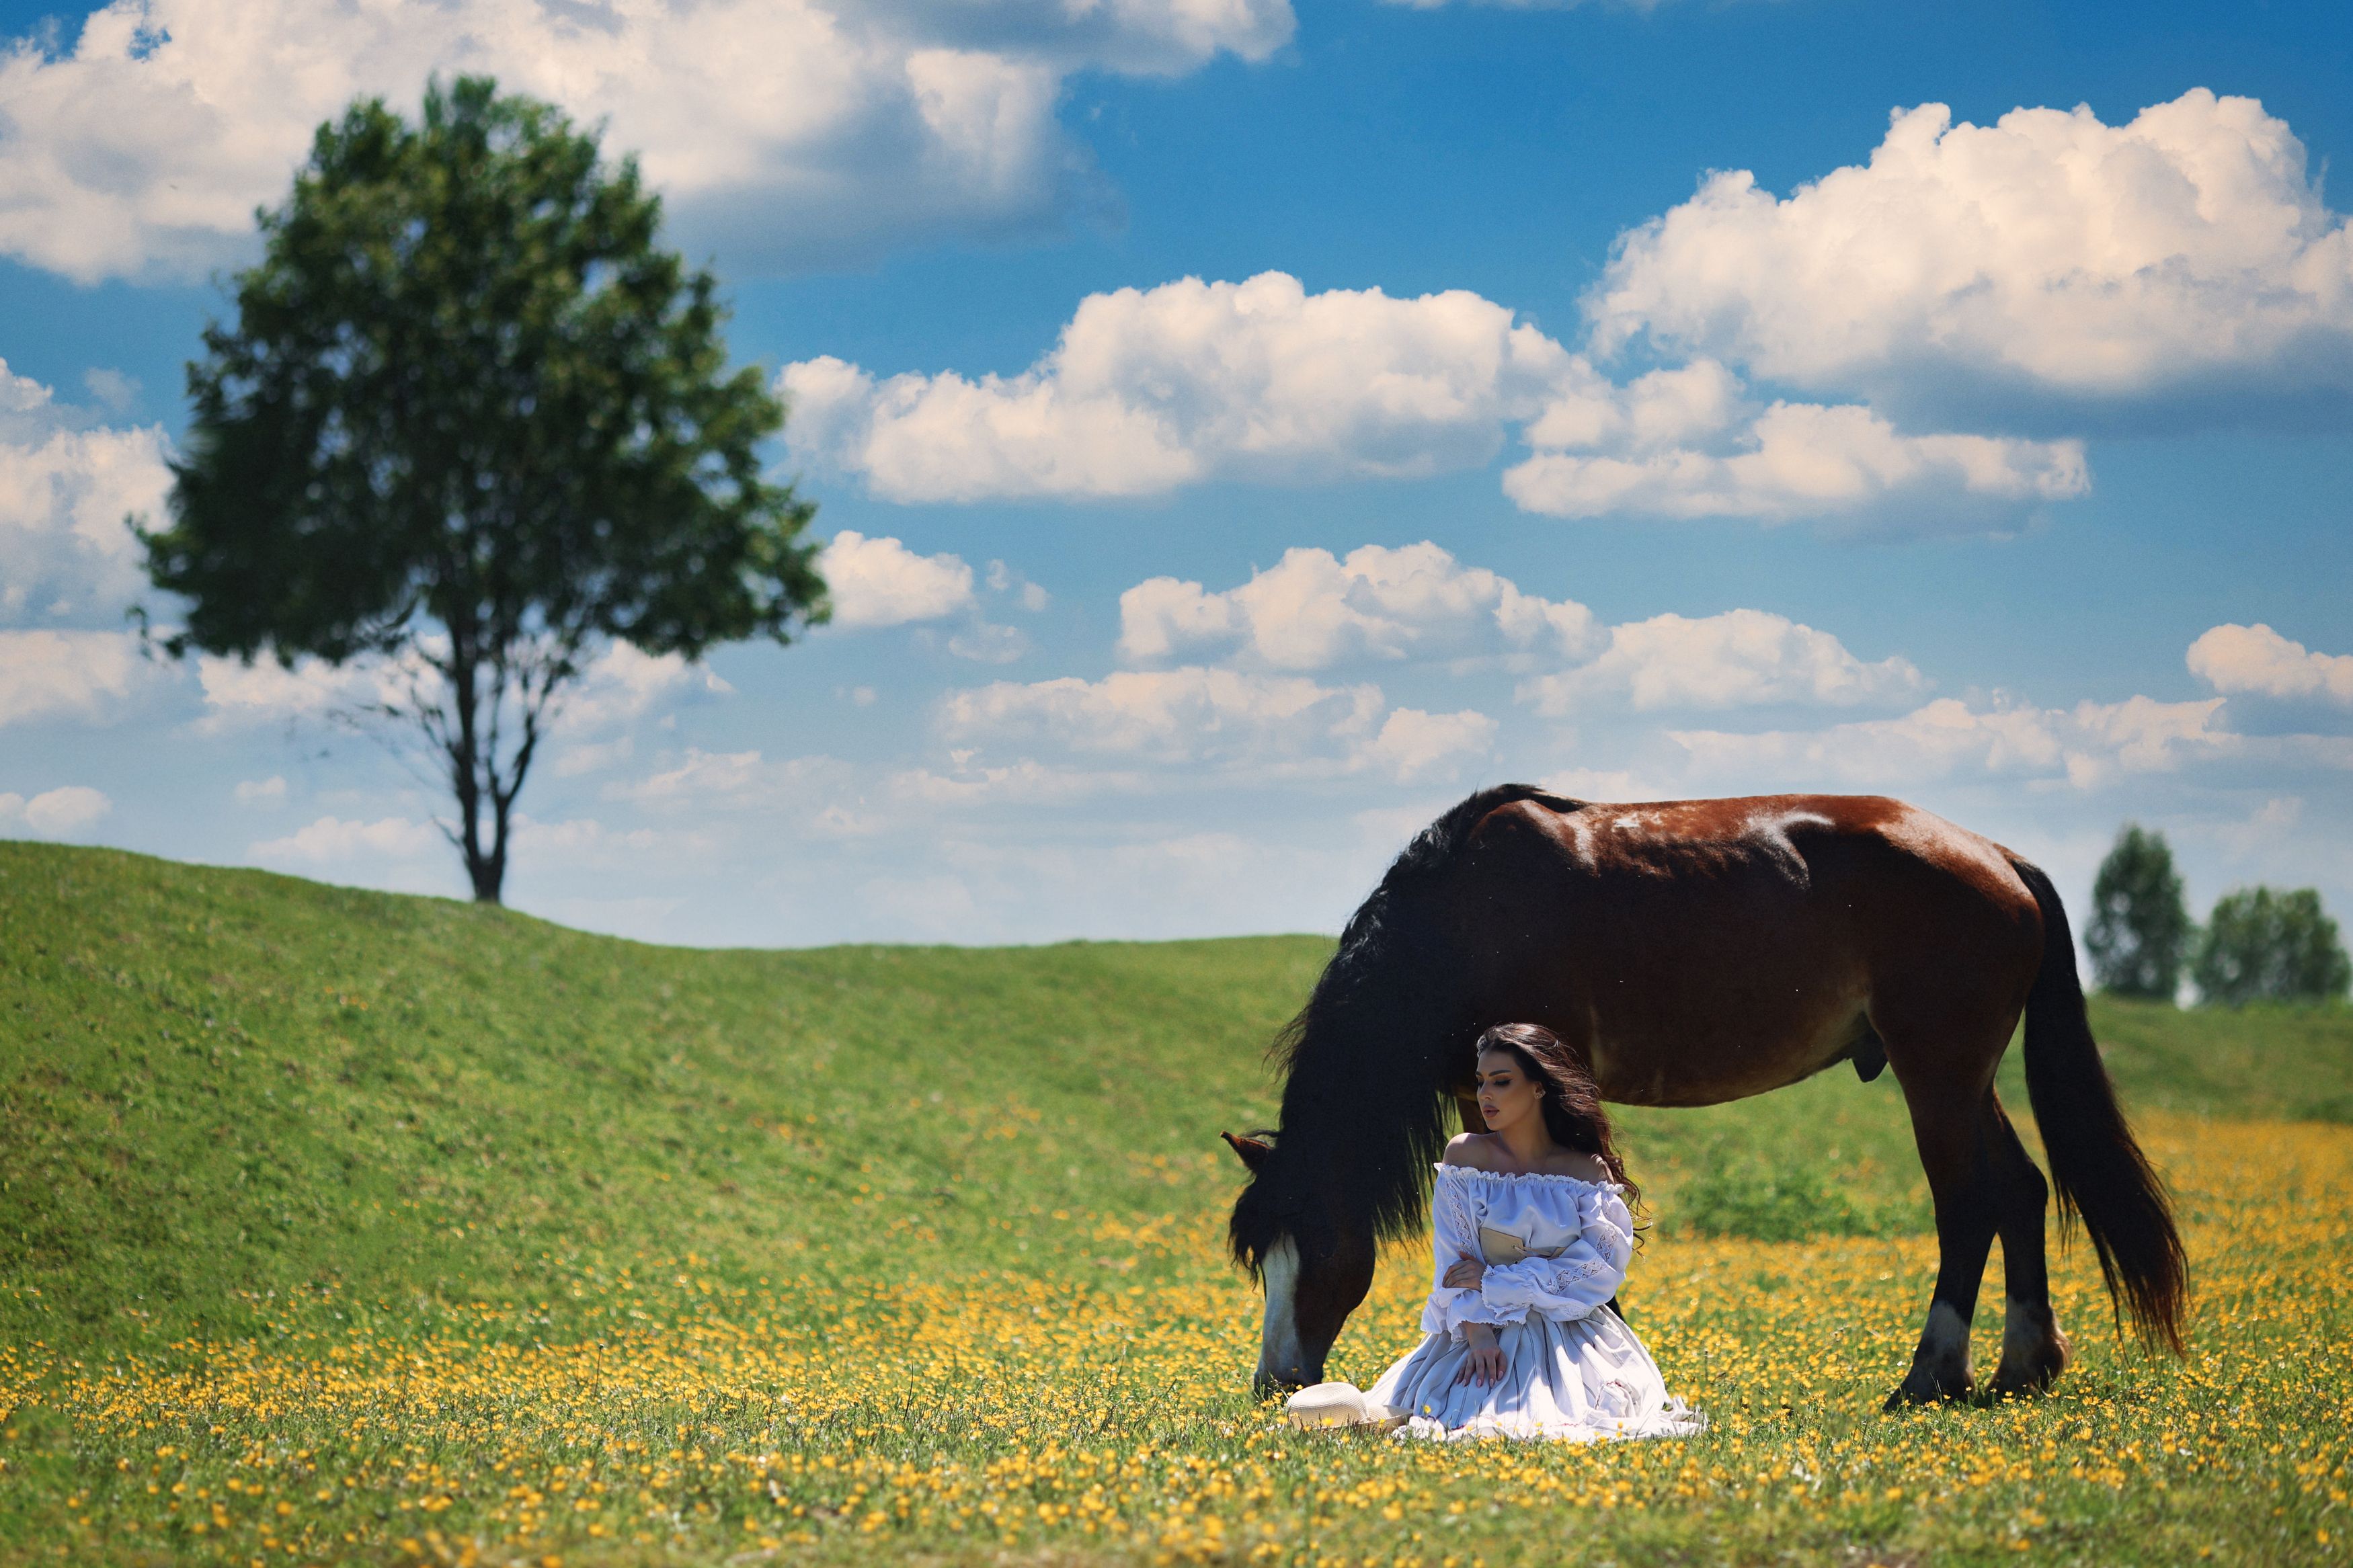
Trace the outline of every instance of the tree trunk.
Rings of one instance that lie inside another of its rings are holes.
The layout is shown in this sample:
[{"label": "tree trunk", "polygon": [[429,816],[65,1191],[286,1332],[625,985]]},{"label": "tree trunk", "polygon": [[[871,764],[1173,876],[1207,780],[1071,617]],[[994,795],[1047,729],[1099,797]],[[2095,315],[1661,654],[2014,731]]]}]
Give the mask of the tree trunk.
[{"label": "tree trunk", "polygon": [[[445,742],[460,819],[460,845],[476,902],[500,906],[505,866],[505,811],[498,810],[491,848],[484,850],[481,833],[484,788],[477,676],[479,663],[468,634],[453,626],[451,656],[446,673],[457,710],[457,727]],[[495,802],[497,794],[493,779],[491,792]]]},{"label": "tree trunk", "polygon": [[484,855],[470,847],[467,853],[469,873],[477,902],[493,905],[501,905],[501,889],[505,863],[502,845],[499,851]]}]

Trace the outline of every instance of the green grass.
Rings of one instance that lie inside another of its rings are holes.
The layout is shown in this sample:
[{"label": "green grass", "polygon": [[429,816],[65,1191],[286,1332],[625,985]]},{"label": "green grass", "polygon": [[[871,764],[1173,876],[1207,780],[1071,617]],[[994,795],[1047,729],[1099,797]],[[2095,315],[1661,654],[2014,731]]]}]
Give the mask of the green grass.
[{"label": "green grass", "polygon": [[1261,1047],[1312,978],[1328,945],[1316,938],[987,949],[855,947],[790,952],[677,951],[585,935],[511,912],[90,850],[0,843],[0,1273],[39,1296],[0,1300],[0,1336],[33,1330],[94,1346],[259,1322],[255,1302],[335,1286],[349,1300],[540,1296],[555,1289],[583,1254],[697,1253],[731,1279],[809,1254],[852,1270],[890,1247],[849,1219],[848,1196],[886,1199],[941,1232],[952,1258],[1020,1262],[1026,1243],[1001,1229],[1083,1197],[1090,1208],[1143,1215],[1165,1209],[1170,1161],[1201,1182],[1223,1151],[1215,1134],[1268,1118]]},{"label": "green grass", "polygon": [[[264,1352],[290,1364],[393,1343],[526,1355],[661,1332],[818,1346],[959,1307],[881,1294],[915,1278],[967,1292],[1038,1291],[1039,1321],[1129,1324],[1127,1343],[1164,1346],[1104,1384],[1103,1414],[1070,1426],[1068,1373],[1033,1384],[1012,1428],[984,1415],[923,1438],[870,1393],[842,1395],[845,1425],[812,1436],[713,1391],[653,1396],[636,1442],[688,1447],[694,1421],[736,1445],[863,1465],[997,1463],[1042,1441],[1180,1457],[1205,1475],[1272,1452],[1238,1381],[1253,1331],[1248,1298],[1216,1254],[1216,1226],[1240,1179],[1215,1132],[1270,1121],[1275,1096],[1261,1055],[1329,951],[1317,937],[996,949],[850,947],[793,952],[670,951],[574,932],[512,913],[90,850],[0,842],[0,1350],[26,1359],[0,1481],[0,1560],[137,1554],[106,1527],[151,1505],[90,1487],[186,1465],[299,1464],[351,1431],[266,1415],[75,1417],[56,1380],[83,1363],[133,1381],[192,1375]],[[1788,1343],[1812,1331],[1767,1286],[1824,1268],[1880,1270],[1866,1334],[1823,1388],[1836,1412],[1784,1409],[1758,1431],[1803,1457],[1831,1429],[1873,1442],[1872,1392],[1894,1381],[1924,1296],[1927,1205],[1893,1078],[1863,1086],[1845,1068],[1736,1107],[1623,1113],[1623,1134],[1658,1223],[1653,1313],[1670,1348]],[[2353,1120],[2353,1017],[2346,1010],[2191,1013],[2094,998],[2094,1024],[2131,1104],[2193,1116]],[[1658,1514],[1606,1539],[1694,1561],[1844,1552],[1876,1542],[1976,1558],[2010,1546],[1961,1515],[1747,1513],[1725,1505],[1670,1531]],[[2095,1310],[2078,1307],[2082,1399],[2161,1412],[2184,1377],[2108,1349]],[[491,1440],[392,1422],[365,1450],[408,1477],[446,1462],[487,1479]],[[2343,1271],[2280,1242],[2272,1279],[2320,1279],[2279,1344],[2344,1343]],[[2261,1507],[2209,1476],[2189,1521],[2242,1560],[2278,1560]],[[569,1542],[619,1563],[720,1560],[698,1501],[655,1548]],[[571,1453],[579,1435],[503,1405],[484,1431],[535,1432],[533,1465]],[[403,1534],[406,1514],[353,1518],[348,1555],[400,1561]],[[1700,1391],[1727,1411],[1803,1373],[1804,1355]],[[1178,1400],[1134,1383],[1145,1367],[1212,1366],[1214,1385]],[[1397,1472],[1385,1449],[1337,1445],[1334,1464],[1368,1487]],[[1546,1561],[1541,1535],[1499,1526],[1490,1560]],[[1367,1309],[1342,1348],[1361,1359],[1400,1331]],[[1114,1550],[1108,1536],[1019,1533],[1050,1552]],[[1674,1294],[1720,1267],[1738,1273],[1737,1295]],[[2151,1561],[2193,1535],[2160,1531],[2118,1556]],[[909,1549],[958,1553],[960,1540],[908,1525]],[[1363,1547],[1394,1545],[1370,1516],[1338,1533]],[[2231,1197],[2195,1190],[2191,1216],[2227,1220]],[[1745,1462],[1702,1444],[1713,1489]],[[2080,1545],[2105,1538],[2125,1515],[2094,1510]],[[1160,1550],[1214,1552],[1157,1525]],[[2025,1120],[2013,1051],[2004,1095]],[[174,1556],[227,1542],[178,1534]]]}]

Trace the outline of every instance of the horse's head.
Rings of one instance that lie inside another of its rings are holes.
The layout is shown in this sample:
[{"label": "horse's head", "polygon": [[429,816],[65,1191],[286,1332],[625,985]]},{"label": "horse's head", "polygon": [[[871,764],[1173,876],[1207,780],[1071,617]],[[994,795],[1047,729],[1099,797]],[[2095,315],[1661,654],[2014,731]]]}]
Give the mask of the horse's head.
[{"label": "horse's head", "polygon": [[1376,1248],[1370,1216],[1355,1213],[1325,1164],[1286,1148],[1282,1152],[1261,1136],[1223,1135],[1253,1179],[1239,1197],[1229,1227],[1234,1256],[1260,1279],[1265,1297],[1261,1352],[1252,1387],[1260,1395],[1324,1381],[1324,1359],[1349,1315],[1369,1291],[1375,1270]]}]

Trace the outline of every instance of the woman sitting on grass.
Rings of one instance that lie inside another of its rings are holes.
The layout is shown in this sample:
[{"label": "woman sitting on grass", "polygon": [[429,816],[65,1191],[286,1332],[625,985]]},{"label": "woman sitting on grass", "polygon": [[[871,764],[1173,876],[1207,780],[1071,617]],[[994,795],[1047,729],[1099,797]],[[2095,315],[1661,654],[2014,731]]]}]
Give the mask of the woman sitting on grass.
[{"label": "woman sitting on grass", "polygon": [[1669,1394],[1651,1356],[1609,1305],[1630,1261],[1634,1227],[1626,1195],[1640,1198],[1614,1149],[1595,1082],[1554,1033],[1535,1025],[1493,1026],[1478,1041],[1477,1100],[1489,1131],[1455,1137],[1437,1169],[1433,1198],[1435,1286],[1420,1318],[1426,1340],[1362,1394],[1345,1383],[1318,1384],[1293,1396],[1287,1408],[1299,1425],[1373,1423],[1415,1436],[1443,1439],[1490,1436],[1573,1440],[1691,1436],[1704,1421]]}]

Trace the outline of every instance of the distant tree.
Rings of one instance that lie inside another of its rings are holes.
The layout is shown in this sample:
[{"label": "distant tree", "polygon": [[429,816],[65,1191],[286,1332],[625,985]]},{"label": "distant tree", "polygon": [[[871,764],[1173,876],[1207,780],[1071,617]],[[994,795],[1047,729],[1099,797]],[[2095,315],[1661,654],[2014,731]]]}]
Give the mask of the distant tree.
[{"label": "distant tree", "polygon": [[2164,836],[2127,823],[2098,870],[2094,888],[2094,913],[2084,937],[2099,985],[2121,995],[2172,1000],[2193,932],[2179,879]]},{"label": "distant tree", "polygon": [[364,711],[410,727],[456,797],[458,844],[478,900],[500,900],[513,805],[559,699],[610,638],[694,658],[714,644],[762,635],[783,642],[827,611],[807,530],[815,507],[764,478],[759,449],[785,417],[754,369],[729,373],[713,279],[657,245],[660,209],[628,158],[615,167],[556,110],[470,78],[427,89],[419,126],[367,100],[322,127],[285,206],[259,214],[265,257],[235,279],[236,327],[210,324],[188,376],[193,415],[164,531],[141,531],[152,581],[189,601],[184,628],[161,640],[169,653],[386,660],[403,694]]},{"label": "distant tree", "polygon": [[2200,939],[2192,974],[2205,1001],[2235,1006],[2255,1000],[2322,1000],[2344,995],[2353,982],[2353,965],[2340,942],[2337,924],[2325,913],[2317,890],[2307,889],[2284,893],[2261,887],[2230,893],[2216,904]]}]

